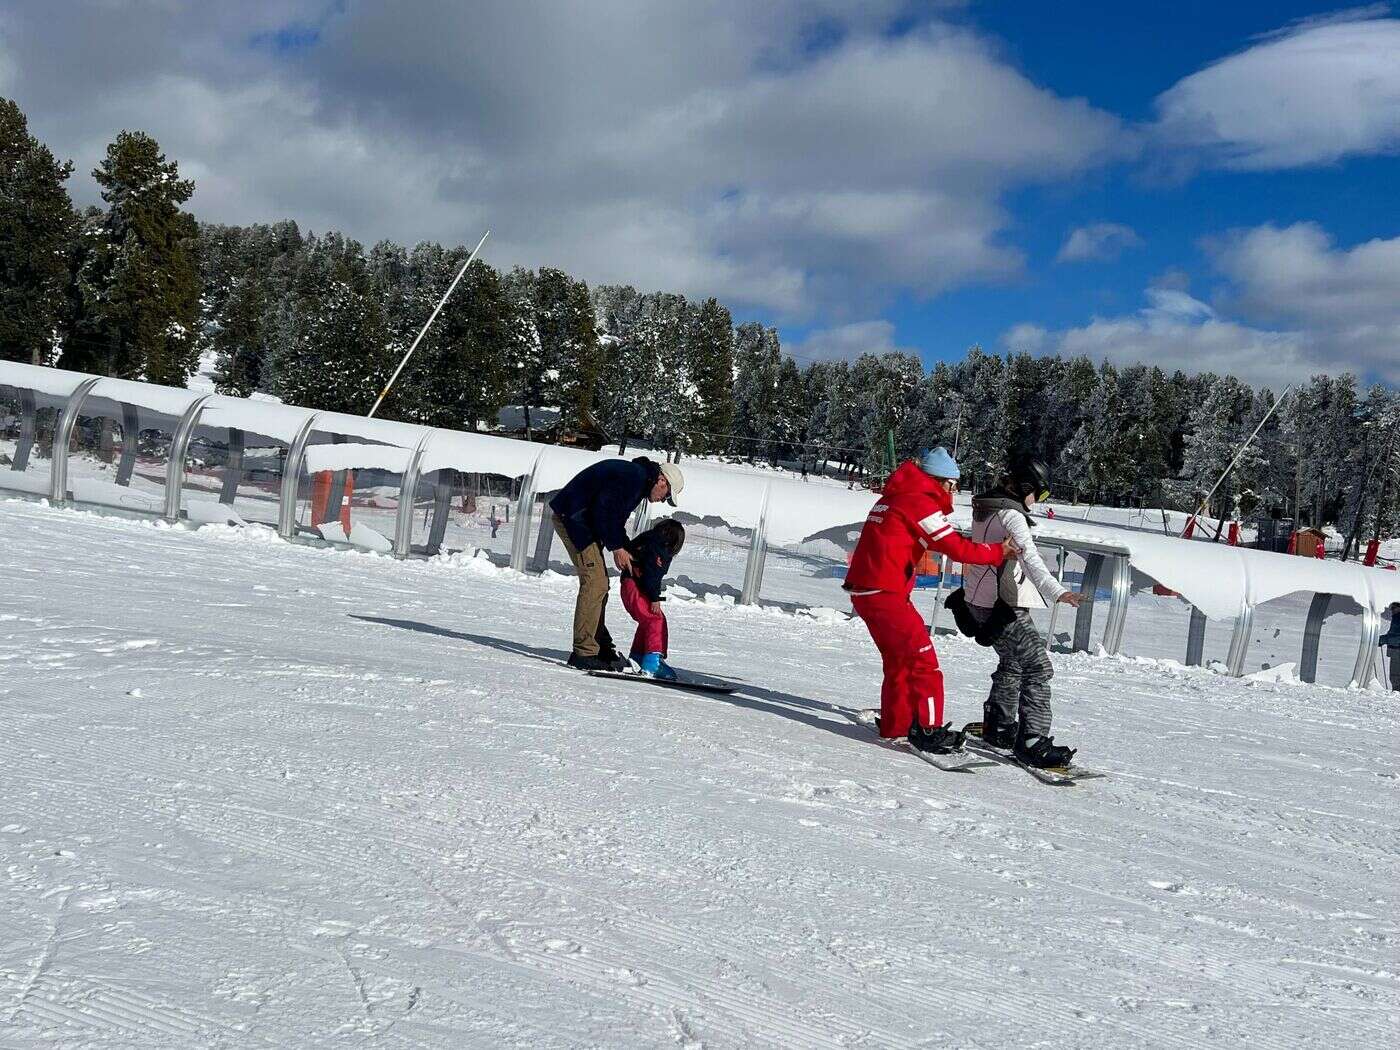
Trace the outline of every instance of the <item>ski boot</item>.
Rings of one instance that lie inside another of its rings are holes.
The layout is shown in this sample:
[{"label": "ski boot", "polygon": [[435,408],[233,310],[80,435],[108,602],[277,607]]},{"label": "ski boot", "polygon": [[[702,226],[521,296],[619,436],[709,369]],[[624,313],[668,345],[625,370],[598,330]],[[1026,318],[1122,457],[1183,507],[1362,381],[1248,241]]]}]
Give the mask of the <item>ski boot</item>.
[{"label": "ski boot", "polygon": [[999,720],[997,707],[989,701],[984,703],[984,716],[981,725],[981,737],[988,746],[1003,750],[1011,750],[1015,747],[1018,735],[1018,727],[1014,724],[1008,724]]},{"label": "ski boot", "polygon": [[1027,765],[1039,768],[1055,768],[1069,766],[1078,750],[1054,744],[1053,737],[1036,734],[1025,734],[1017,740],[1014,751],[1016,758]]},{"label": "ski boot", "polygon": [[908,743],[918,750],[938,754],[946,754],[962,750],[966,737],[966,733],[950,730],[951,722],[940,726],[923,727],[916,724],[912,726],[908,735]]},{"label": "ski boot", "polygon": [[636,661],[642,672],[662,681],[675,681],[677,677],[676,673],[664,660],[659,652],[651,652],[643,655]]}]

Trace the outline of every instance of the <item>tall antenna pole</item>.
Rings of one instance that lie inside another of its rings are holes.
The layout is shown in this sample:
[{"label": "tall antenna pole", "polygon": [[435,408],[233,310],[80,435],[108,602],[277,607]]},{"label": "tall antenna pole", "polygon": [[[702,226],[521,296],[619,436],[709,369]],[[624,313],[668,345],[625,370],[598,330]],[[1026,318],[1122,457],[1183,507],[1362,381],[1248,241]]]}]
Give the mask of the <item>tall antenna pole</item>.
[{"label": "tall antenna pole", "polygon": [[1188,524],[1199,517],[1207,508],[1210,499],[1236,465],[1252,442],[1292,388],[1291,383],[1279,396],[1245,442],[1240,447],[1222,474],[1206,495],[1197,511],[1188,520]]},{"label": "tall antenna pole", "polygon": [[487,230],[442,297],[399,364],[367,415],[373,417],[402,371],[471,264],[476,258],[490,231]]}]

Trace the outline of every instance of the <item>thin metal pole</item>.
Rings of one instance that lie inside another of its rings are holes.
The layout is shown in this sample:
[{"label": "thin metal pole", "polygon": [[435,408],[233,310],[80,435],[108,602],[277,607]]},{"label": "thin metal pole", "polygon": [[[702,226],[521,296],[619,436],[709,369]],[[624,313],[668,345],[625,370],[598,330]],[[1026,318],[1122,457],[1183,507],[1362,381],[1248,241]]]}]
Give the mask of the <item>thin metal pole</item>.
[{"label": "thin metal pole", "polygon": [[464,275],[468,268],[475,259],[490,232],[487,230],[444,294],[384,388],[381,392],[367,415],[373,417],[410,358]]},{"label": "thin metal pole", "polygon": [[1207,509],[1210,499],[1238,462],[1268,420],[1292,388],[1290,383],[1276,400],[1248,438],[1241,446],[1225,470],[1206,495],[1195,513],[1188,519],[1188,523],[1200,517],[1201,513]]}]

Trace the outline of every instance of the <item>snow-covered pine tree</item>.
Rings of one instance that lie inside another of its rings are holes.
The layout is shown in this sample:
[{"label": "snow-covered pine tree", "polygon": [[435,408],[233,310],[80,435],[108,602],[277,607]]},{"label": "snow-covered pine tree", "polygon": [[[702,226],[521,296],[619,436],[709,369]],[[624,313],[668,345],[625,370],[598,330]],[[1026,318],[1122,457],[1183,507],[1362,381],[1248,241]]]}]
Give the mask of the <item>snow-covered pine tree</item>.
[{"label": "snow-covered pine tree", "polygon": [[776,437],[776,394],[781,366],[781,346],[777,330],[750,321],[735,329],[734,358],[734,411],[732,429],[735,438],[732,451],[753,461],[757,457],[769,455],[770,444]]},{"label": "snow-covered pine tree", "polygon": [[914,452],[922,448],[943,445],[952,452],[957,434],[960,414],[963,408],[961,396],[953,389],[951,369],[943,362],[939,362],[921,381],[911,397],[911,406],[896,437],[897,445],[901,451]]},{"label": "snow-covered pine tree", "polygon": [[[1049,370],[1049,388],[1045,409],[1045,418],[1041,430],[1041,458],[1054,468],[1063,461],[1065,453],[1085,419],[1089,402],[1099,382],[1098,370],[1087,357],[1081,356],[1067,360],[1056,360]],[[1074,490],[1073,478],[1063,477],[1055,482],[1064,494],[1072,495]]]},{"label": "snow-covered pine tree", "polygon": [[367,412],[394,367],[385,312],[374,289],[367,260],[359,243],[333,232],[321,237],[309,237],[305,259],[276,327],[265,379],[273,394],[290,403],[328,410],[359,414]]},{"label": "snow-covered pine tree", "polygon": [[[524,326],[496,271],[479,259],[473,263],[423,339],[381,412],[388,416],[429,426],[467,430],[496,426],[501,409],[510,402],[513,381],[519,372]],[[404,331],[412,330],[404,349],[416,335],[470,253],[463,245],[448,249],[434,243],[422,243],[408,255],[408,272],[411,285],[414,321]],[[402,354],[396,353],[388,364],[391,370]]]},{"label": "snow-covered pine tree", "polygon": [[811,413],[808,428],[813,440],[820,443],[822,456],[826,460],[834,460],[843,473],[853,468],[855,455],[852,435],[857,424],[857,414],[850,396],[850,366],[845,360],[828,363],[819,378],[820,391]]},{"label": "snow-covered pine tree", "polygon": [[222,393],[245,397],[259,389],[263,379],[262,370],[268,351],[266,323],[273,315],[269,308],[274,292],[266,272],[259,268],[252,268],[236,279],[221,306],[216,322],[207,321],[204,330],[206,344],[216,353],[215,386]]},{"label": "snow-covered pine tree", "polygon": [[974,489],[984,487],[994,481],[1006,464],[1010,421],[1006,418],[1004,390],[1005,366],[1000,357],[985,354],[979,346],[973,346],[954,370],[957,387],[963,396],[966,410],[962,421],[959,463],[962,470],[965,488]]},{"label": "snow-covered pine tree", "polygon": [[[1190,415],[1183,475],[1195,495],[1193,502],[1205,496],[1243,446],[1262,415],[1251,389],[1235,377],[1202,376],[1207,393]],[[1205,512],[1218,518],[1230,517],[1237,512],[1247,515],[1257,503],[1259,479],[1265,465],[1263,454],[1257,445],[1251,444],[1245,449],[1238,462],[1217,488]]]},{"label": "snow-covered pine tree", "polygon": [[731,315],[715,298],[709,298],[693,311],[686,332],[687,350],[698,400],[693,419],[696,439],[693,443],[697,451],[718,452],[726,447],[735,412],[734,392],[735,338]]},{"label": "snow-covered pine tree", "polygon": [[905,428],[907,418],[916,404],[924,376],[921,361],[911,355],[893,350],[882,355],[862,354],[851,366],[847,392],[853,404],[855,419],[850,442],[865,452],[859,465],[869,474],[885,473],[890,434],[898,436]]},{"label": "snow-covered pine tree", "polygon": [[1083,420],[1060,460],[1061,471],[1055,485],[1062,490],[1069,490],[1076,498],[1098,503],[1119,504],[1131,491],[1135,480],[1132,436],[1116,369],[1106,362],[1099,369],[1098,380],[1085,408]]},{"label": "snow-covered pine tree", "polygon": [[1122,454],[1126,471],[1124,497],[1141,505],[1162,506],[1165,480],[1170,476],[1170,430],[1167,421],[1172,411],[1168,379],[1160,369],[1139,364],[1127,367],[1120,373],[1118,385],[1121,397]]},{"label": "snow-covered pine tree", "polygon": [[1044,362],[1026,353],[1008,353],[1005,362],[1002,414],[1007,421],[1007,459],[1020,455],[1043,456],[1047,410],[1050,398],[1046,375],[1048,370]]},{"label": "snow-covered pine tree", "polygon": [[802,444],[805,440],[808,411],[806,392],[802,374],[795,361],[789,356],[783,356],[779,369],[774,395],[773,428],[773,440],[768,449],[770,462],[776,465],[782,460],[799,460],[802,453]]},{"label": "snow-covered pine tree", "polygon": [[546,387],[546,374],[549,368],[536,314],[536,298],[537,278],[534,272],[518,266],[501,276],[502,292],[511,304],[517,323],[517,351],[510,381],[510,403],[520,407],[528,440],[534,440],[534,427],[538,420],[538,409],[549,403]]},{"label": "snow-covered pine tree", "polygon": [[558,269],[542,268],[534,281],[532,307],[534,333],[538,343],[525,374],[529,378],[525,390],[534,404],[551,406],[559,409],[561,426],[575,430],[593,430],[592,403],[600,365],[597,324],[587,286]]},{"label": "snow-covered pine tree", "polygon": [[194,254],[198,233],[194,218],[179,208],[193,195],[193,181],[179,178],[177,162],[166,160],[155,139],[144,133],[123,131],[108,148],[105,159],[93,172],[109,210],[85,223],[77,281],[77,307],[73,338],[61,357],[65,367],[182,387],[198,364],[199,280]]},{"label": "snow-covered pine tree", "polygon": [[1377,460],[1375,513],[1371,525],[1369,537],[1392,537],[1400,535],[1400,393],[1390,391],[1387,403],[1378,418],[1380,452]]},{"label": "snow-covered pine tree", "polygon": [[1318,374],[1296,392],[1284,409],[1287,432],[1295,443],[1298,466],[1293,495],[1300,523],[1319,526],[1336,523],[1342,515],[1350,488],[1355,479],[1354,463],[1358,444],[1357,415],[1358,402],[1355,377],[1347,374],[1335,378]]},{"label": "snow-covered pine tree", "polygon": [[218,390],[240,397],[265,390],[263,372],[283,306],[290,293],[305,249],[297,223],[291,221],[245,227],[201,225],[199,258],[202,286],[200,352],[211,350],[216,354],[214,378]]},{"label": "snow-covered pine tree", "polygon": [[59,352],[56,343],[66,304],[71,244],[77,228],[77,218],[64,183],[74,170],[71,162],[58,162],[49,149],[29,134],[25,116],[12,100],[0,97],[0,358],[49,365]]},{"label": "snow-covered pine tree", "polygon": [[1355,482],[1351,488],[1338,526],[1346,537],[1342,556],[1344,560],[1359,552],[1358,548],[1366,537],[1364,533],[1378,513],[1378,503],[1385,499],[1384,480],[1398,439],[1395,412],[1395,394],[1376,383],[1367,392],[1357,409],[1356,426],[1358,438],[1353,464]]},{"label": "snow-covered pine tree", "polygon": [[662,447],[689,433],[696,396],[686,352],[684,336],[687,306],[683,297],[664,292],[638,296],[630,289],[599,289],[594,302],[602,301],[602,320],[606,329],[604,361],[597,389],[601,421],[609,436],[623,446],[631,439],[640,437]]}]

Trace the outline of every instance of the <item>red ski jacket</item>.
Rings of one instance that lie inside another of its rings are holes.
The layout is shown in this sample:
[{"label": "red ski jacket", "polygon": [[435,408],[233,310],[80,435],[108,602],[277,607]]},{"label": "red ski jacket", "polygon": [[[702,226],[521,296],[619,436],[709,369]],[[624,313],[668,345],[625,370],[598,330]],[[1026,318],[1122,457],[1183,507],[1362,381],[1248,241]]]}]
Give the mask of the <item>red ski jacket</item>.
[{"label": "red ski jacket", "polygon": [[954,510],[951,496],[911,460],[898,467],[888,480],[880,498],[871,511],[862,530],[845,579],[844,588],[853,591],[884,591],[908,594],[913,590],[915,566],[927,549],[949,556],[954,562],[999,565],[1003,559],[1001,545],[969,542],[957,533],[947,516]]}]

